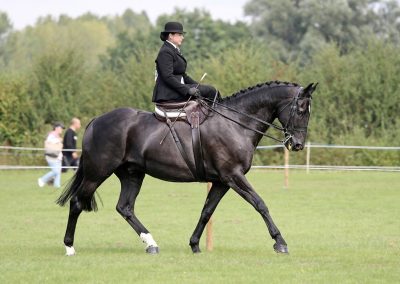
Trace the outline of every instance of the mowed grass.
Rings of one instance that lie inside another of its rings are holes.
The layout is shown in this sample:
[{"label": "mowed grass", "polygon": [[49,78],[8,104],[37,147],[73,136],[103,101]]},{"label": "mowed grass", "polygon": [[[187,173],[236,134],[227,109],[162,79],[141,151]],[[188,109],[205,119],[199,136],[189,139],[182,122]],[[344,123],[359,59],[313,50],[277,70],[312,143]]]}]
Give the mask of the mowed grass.
[{"label": "mowed grass", "polygon": [[[330,172],[314,172],[307,174],[302,171],[291,171],[289,189],[283,189],[283,173],[279,171],[251,171],[247,177],[268,205],[273,218],[288,243],[290,255],[277,255],[272,248],[273,242],[270,238],[263,220],[253,208],[231,190],[221,202],[214,216],[214,250],[210,252],[205,251],[205,234],[201,242],[202,254],[193,255],[188,245],[189,239],[198,219],[206,194],[206,184],[180,184],[168,183],[147,177],[136,204],[136,213],[151,232],[161,248],[158,256],[144,254],[144,245],[126,222],[114,211],[119,193],[119,183],[116,177],[111,177],[98,190],[103,201],[97,213],[82,213],[78,223],[75,240],[76,256],[66,258],[62,241],[67,221],[68,209],[59,207],[54,203],[60,192],[50,187],[38,188],[36,181],[43,171],[0,171],[0,283],[348,283],[399,283],[400,276],[400,173]],[[64,183],[72,176],[68,173],[62,177]]]}]

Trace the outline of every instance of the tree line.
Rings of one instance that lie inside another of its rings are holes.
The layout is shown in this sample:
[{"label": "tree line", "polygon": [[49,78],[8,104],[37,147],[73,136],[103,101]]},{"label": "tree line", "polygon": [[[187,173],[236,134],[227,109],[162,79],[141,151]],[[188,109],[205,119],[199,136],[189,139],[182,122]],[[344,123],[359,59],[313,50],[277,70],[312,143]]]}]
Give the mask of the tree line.
[{"label": "tree line", "polygon": [[[0,12],[0,145],[40,145],[52,121],[69,121],[71,117],[78,116],[85,122],[107,111],[123,106],[152,110],[151,96],[154,83],[155,58],[161,45],[159,34],[166,22],[173,19],[183,23],[186,34],[182,50],[189,62],[188,73],[197,80],[207,71],[206,83],[215,85],[225,97],[245,87],[272,80],[291,81],[304,85],[313,82],[320,82],[319,88],[314,97],[309,135],[309,141],[328,144],[394,145],[398,139],[400,100],[400,23],[400,9],[397,1],[345,0],[338,1],[300,0],[250,0],[243,9],[251,21],[232,23],[213,19],[208,11],[200,9],[187,10],[177,9],[172,13],[159,16],[155,24],[151,23],[145,12],[137,13],[129,9],[117,16],[99,16],[88,13],[76,18],[65,16],[39,18],[35,25],[15,31],[7,14]],[[352,153],[341,157],[337,154],[321,153],[321,160],[329,156],[340,161],[357,157],[360,163],[372,163],[383,156]],[[393,152],[383,159],[389,164],[400,157]],[[263,140],[264,145],[271,141]],[[280,159],[276,156],[268,159]]]}]

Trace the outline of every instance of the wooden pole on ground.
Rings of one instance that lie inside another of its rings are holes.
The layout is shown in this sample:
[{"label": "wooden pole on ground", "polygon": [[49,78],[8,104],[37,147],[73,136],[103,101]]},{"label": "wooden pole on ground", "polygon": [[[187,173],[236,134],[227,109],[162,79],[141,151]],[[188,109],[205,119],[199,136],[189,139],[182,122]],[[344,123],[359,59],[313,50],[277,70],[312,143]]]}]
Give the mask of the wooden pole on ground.
[{"label": "wooden pole on ground", "polygon": [[285,146],[284,151],[284,162],[285,166],[284,173],[284,188],[288,188],[289,186],[289,151]]},{"label": "wooden pole on ground", "polygon": [[[212,216],[211,216],[206,226],[206,250],[208,251],[212,251],[213,249],[213,231]],[[211,188],[212,184],[213,183],[208,183],[207,186],[207,194],[208,194]]]},{"label": "wooden pole on ground", "polygon": [[307,142],[307,148],[306,152],[307,150],[306,154],[307,152],[306,161],[306,173],[309,174],[310,162],[310,150],[311,152],[310,142]]}]

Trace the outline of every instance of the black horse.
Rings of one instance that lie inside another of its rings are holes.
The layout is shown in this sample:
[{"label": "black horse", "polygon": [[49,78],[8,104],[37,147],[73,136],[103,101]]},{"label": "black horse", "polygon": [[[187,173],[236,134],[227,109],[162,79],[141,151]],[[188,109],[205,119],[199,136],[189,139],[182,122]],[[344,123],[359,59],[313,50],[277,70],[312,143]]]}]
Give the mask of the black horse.
[{"label": "black horse", "polygon": [[[212,187],[207,197],[197,225],[190,239],[190,246],[194,253],[200,252],[199,241],[206,224],[224,195],[231,187],[260,213],[266,224],[270,235],[275,240],[274,251],[281,253],[288,253],[287,244],[273,221],[265,204],[244,176],[250,169],[254,152],[259,142],[269,127],[273,126],[284,131],[285,137],[284,143],[287,148],[296,151],[302,150],[305,142],[310,113],[311,99],[316,86],[311,84],[305,88],[293,83],[275,81],[261,84],[241,91],[214,104],[212,114],[201,126],[201,140],[207,179],[201,181],[212,182]],[[134,213],[135,200],[140,190],[145,174],[167,181],[178,182],[194,182],[199,181],[189,169],[170,133],[160,146],[160,141],[166,132],[166,124],[158,120],[153,113],[129,108],[120,108],[100,116],[91,121],[85,130],[79,167],[74,177],[56,202],[63,207],[70,199],[70,209],[64,242],[68,256],[75,253],[73,246],[75,230],[79,215],[83,210],[88,211],[97,210],[94,194],[96,190],[110,175],[115,174],[121,182],[121,192],[116,209],[132,227],[146,245],[146,253],[158,253],[158,247],[152,236]],[[190,126],[185,122],[177,121],[174,127],[187,153],[193,153]],[[283,127],[271,124],[277,118]],[[194,159],[192,154],[189,158],[193,163]]]}]

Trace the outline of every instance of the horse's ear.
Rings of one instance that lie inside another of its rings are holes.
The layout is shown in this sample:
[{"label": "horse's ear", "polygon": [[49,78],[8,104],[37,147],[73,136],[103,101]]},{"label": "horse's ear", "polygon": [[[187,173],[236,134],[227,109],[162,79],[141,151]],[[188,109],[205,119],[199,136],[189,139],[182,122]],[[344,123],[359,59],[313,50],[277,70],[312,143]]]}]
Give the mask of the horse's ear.
[{"label": "horse's ear", "polygon": [[303,90],[302,95],[307,97],[311,97],[312,94],[315,90],[318,85],[318,81],[314,86],[314,83],[311,83]]},{"label": "horse's ear", "polygon": [[313,85],[311,91],[310,95],[315,91],[319,83],[318,82],[314,84],[314,87]]}]

